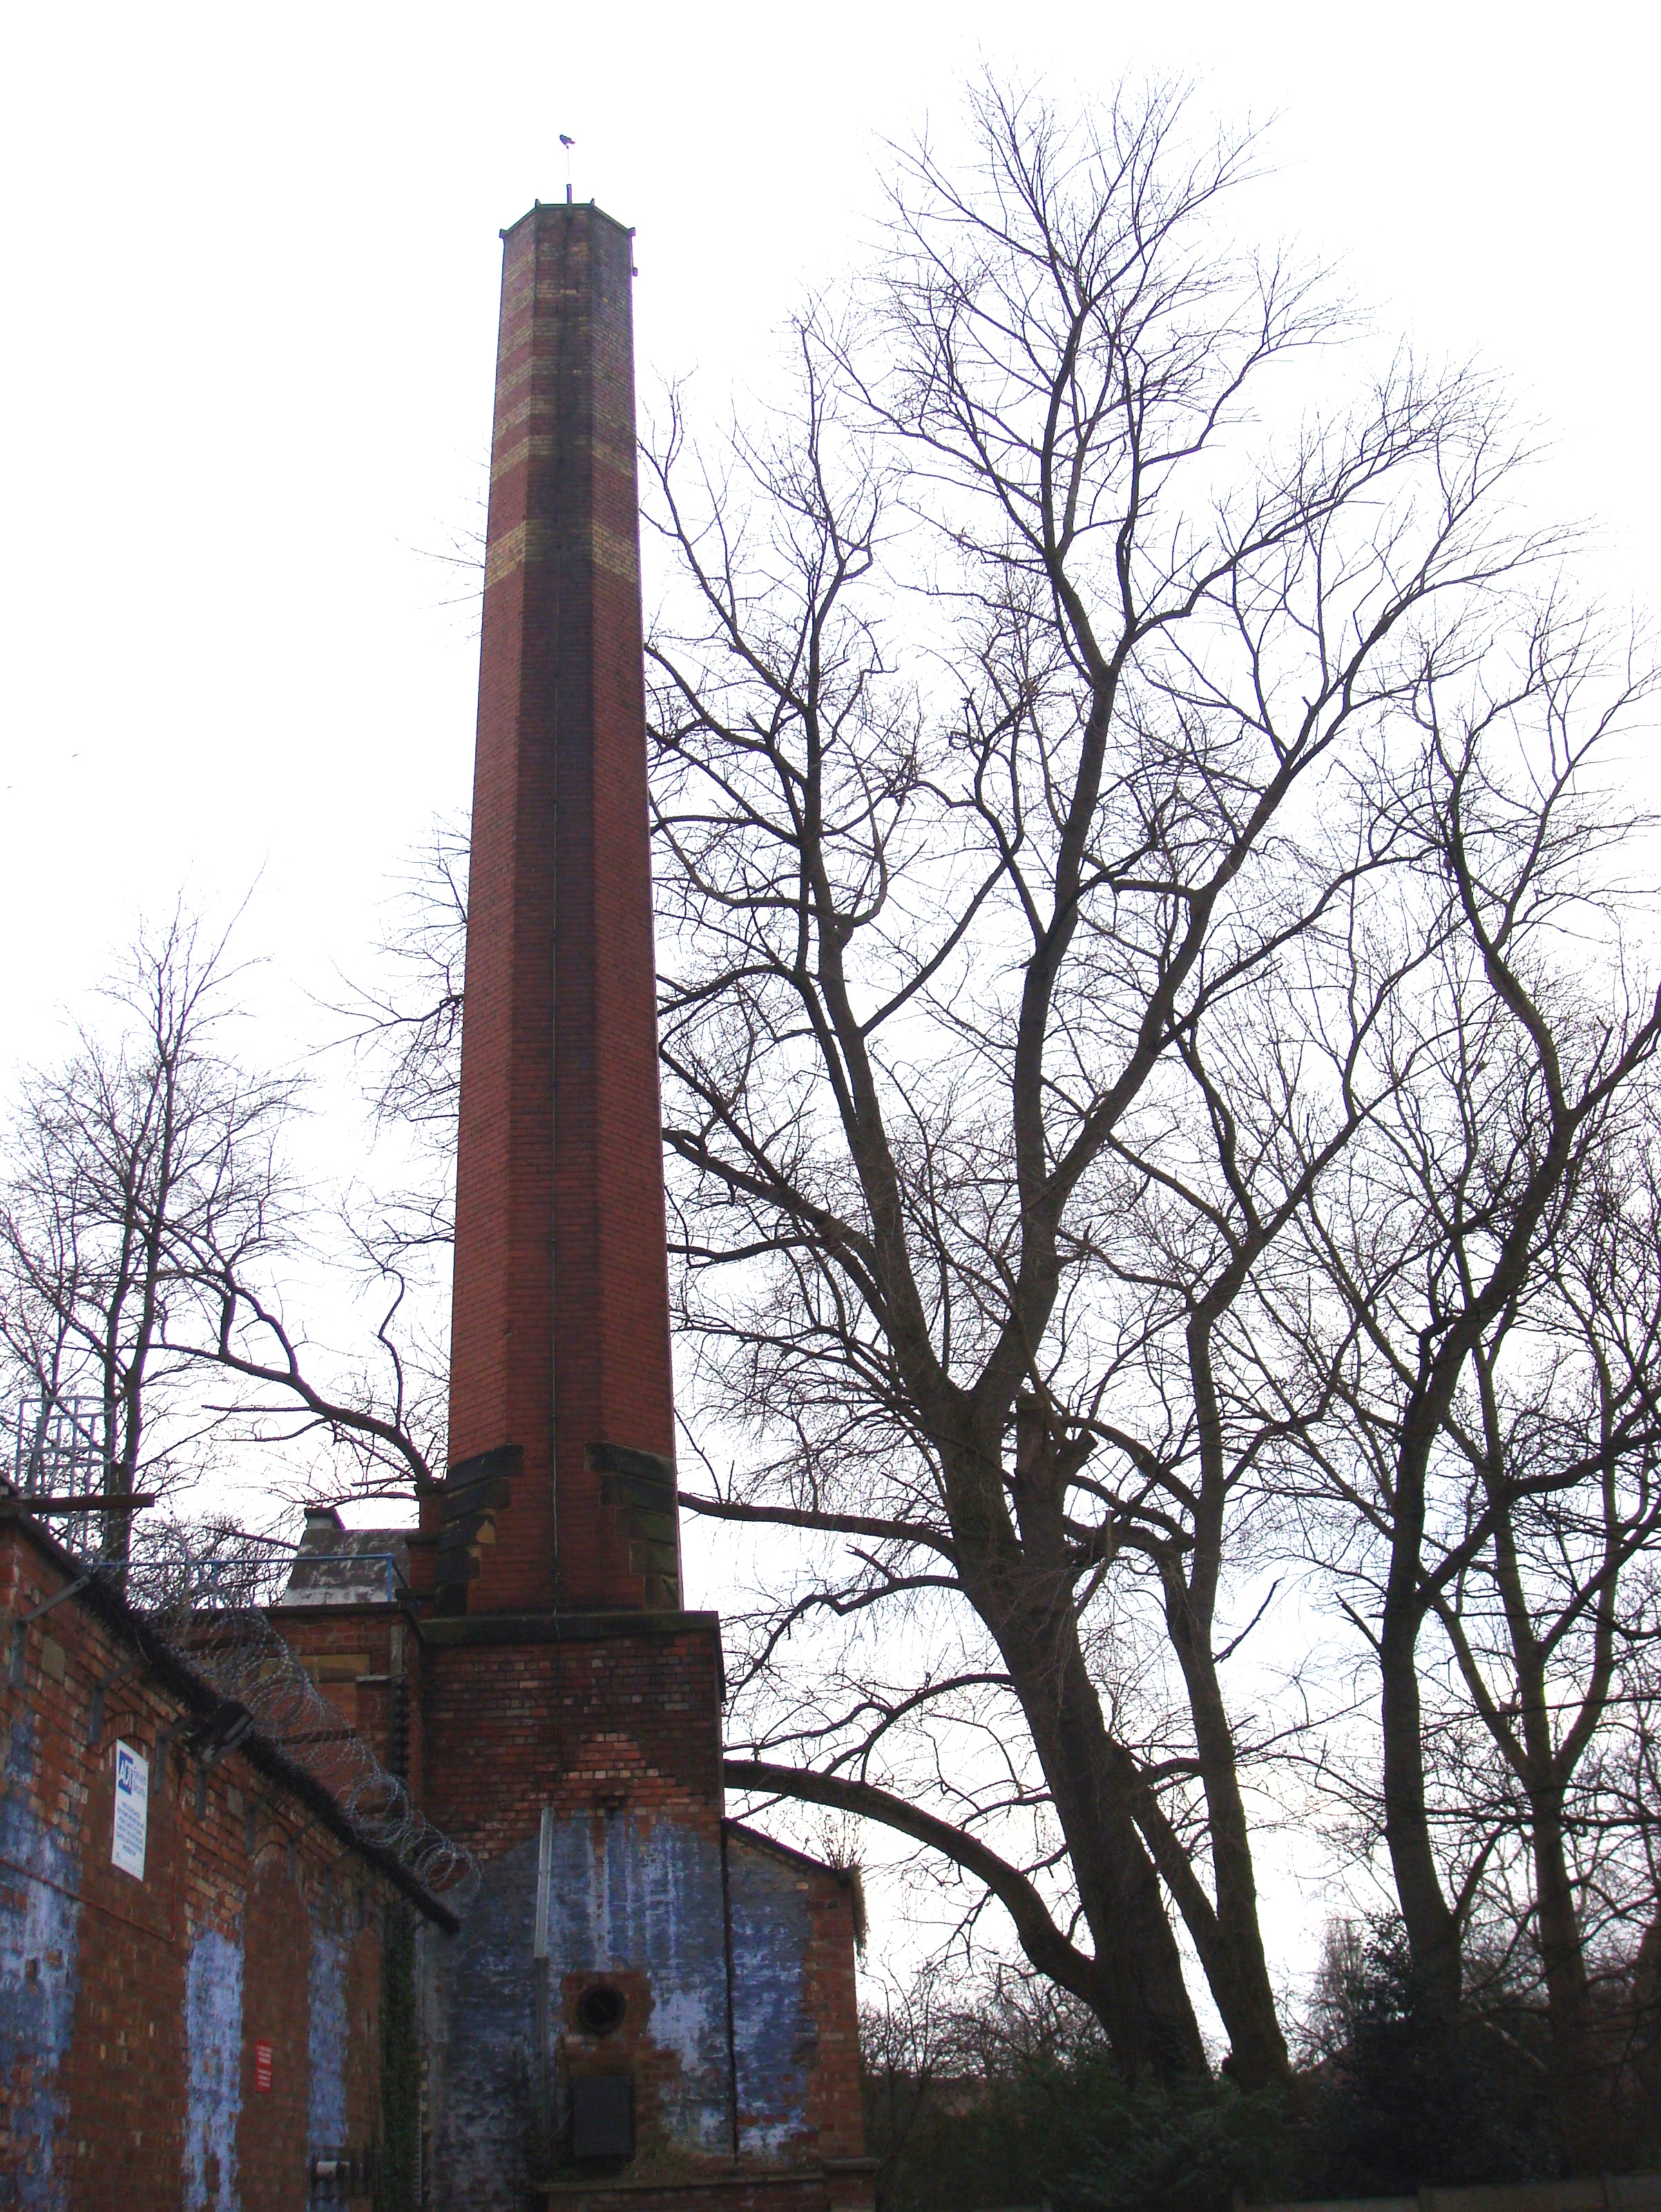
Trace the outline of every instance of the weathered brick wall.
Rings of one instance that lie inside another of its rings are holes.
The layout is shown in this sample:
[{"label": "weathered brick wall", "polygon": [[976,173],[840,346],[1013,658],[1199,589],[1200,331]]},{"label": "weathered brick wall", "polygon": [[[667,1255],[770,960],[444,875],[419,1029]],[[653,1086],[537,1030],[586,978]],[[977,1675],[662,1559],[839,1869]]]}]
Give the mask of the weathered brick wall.
[{"label": "weathered brick wall", "polygon": [[[627,2073],[633,2080],[638,2157],[630,2184],[718,2169],[776,2167],[782,2194],[711,2198],[711,2203],[826,2206],[825,2180],[785,2182],[781,2172],[857,2156],[862,2149],[851,1895],[829,1870],[724,1822],[720,1773],[721,1667],[718,1623],[709,1615],[632,1616],[599,1621],[425,1620],[421,1625],[427,1750],[427,1810],[481,1860],[482,1887],[456,1942],[434,1950],[429,2003],[432,2162],[438,2201],[504,2208],[521,2201],[530,2179],[534,1991],[531,1952],[542,1809],[553,1808],[549,1929],[555,2133],[562,2136],[570,2081],[583,2073]],[[623,2023],[603,2037],[585,2033],[578,2006],[598,1981],[624,1996]]]},{"label": "weathered brick wall", "polygon": [[852,1889],[829,1869],[755,1832],[729,1823],[728,1859],[741,2155],[759,2157],[849,2158],[864,2148]]},{"label": "weathered brick wall", "polygon": [[[862,2150],[853,1995],[825,1971],[839,1936],[852,1960],[847,1893],[830,1872],[729,1828],[724,1833],[676,1811],[638,1812],[573,1811],[555,1820],[550,1838],[551,2098],[555,2142],[564,2143],[572,2084],[584,2075],[626,2074],[633,2082],[637,2154],[630,2185],[721,2172],[816,2168]],[[433,2166],[438,2201],[491,2212],[522,2203],[532,2174],[530,2056],[535,2048],[534,1923],[539,1846],[535,1834],[485,1866],[480,1893],[457,1939],[436,1951],[431,1990]],[[599,1984],[624,1999],[622,2021],[606,2033],[585,2027],[581,2000]]]},{"label": "weathered brick wall", "polygon": [[273,1624],[345,1722],[363,1736],[380,1765],[408,1783],[417,1796],[422,1787],[423,1726],[420,1684],[420,1649],[415,1630],[401,1607],[394,1604],[335,1604],[276,1606],[270,1614]]},{"label": "weathered brick wall", "polygon": [[821,1869],[810,1899],[811,1937],[807,1960],[808,1987],[807,2008],[816,2026],[819,2045],[809,2086],[807,2113],[821,2158],[862,2158],[865,2145],[859,2042],[855,1934],[857,1902],[852,1881]]},{"label": "weathered brick wall", "polygon": [[566,1811],[627,1808],[637,1814],[676,1807],[713,1825],[720,1802],[721,1663],[718,1625],[713,1614],[682,1614],[652,1621],[612,1620],[613,1634],[599,1632],[605,1624],[527,1620],[497,1625],[481,1620],[421,1623],[427,1811],[440,1827],[488,1860],[534,1834],[545,1802]]},{"label": "weathered brick wall", "polygon": [[434,1954],[428,2050],[434,2186],[482,2211],[522,2202],[531,2154],[529,2069],[534,2026],[531,1945],[542,1809],[558,1814],[549,1970],[556,2038],[570,2033],[577,1997],[603,1968],[627,1979],[632,1996],[625,2030],[605,2061],[635,2073],[642,2138],[728,2148],[724,1954],[719,1850],[721,1661],[714,1616],[636,1617],[574,1642],[553,1621],[424,1620],[421,1626],[428,1812],[477,1855],[482,1887],[456,1943]]},{"label": "weathered brick wall", "polygon": [[[65,1586],[72,1570],[15,1520],[0,1524],[0,2203],[59,2212],[231,2206],[246,2212],[295,2212],[306,2204],[309,2154],[367,2148],[378,2130],[381,1915],[397,1892],[259,1765],[236,1751],[206,1768],[185,1749],[184,1704],[82,1598],[70,1597],[23,1629],[21,1682],[7,1668],[15,1622]],[[143,1880],[112,1865],[114,1745],[119,1739],[152,1761]],[[256,2045],[272,2045],[271,2087],[257,2083]]]}]

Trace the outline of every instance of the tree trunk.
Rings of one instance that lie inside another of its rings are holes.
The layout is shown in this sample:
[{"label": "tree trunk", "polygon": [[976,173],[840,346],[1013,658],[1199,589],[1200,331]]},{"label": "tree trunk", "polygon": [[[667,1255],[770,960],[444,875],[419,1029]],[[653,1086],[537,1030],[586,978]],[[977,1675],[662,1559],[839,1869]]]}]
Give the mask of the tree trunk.
[{"label": "tree trunk", "polygon": [[1591,2044],[1588,1978],[1564,1844],[1561,1790],[1531,1790],[1537,1927],[1546,1984],[1553,2057],[1552,2088],[1562,2142],[1577,2169],[1595,2170],[1599,2164],[1603,2130]]},{"label": "tree trunk", "polygon": [[1068,1848],[1082,1905],[1113,2015],[1106,2024],[1122,2072],[1132,2082],[1146,2071],[1164,2082],[1202,2076],[1208,2071],[1203,2045],[1183,1976],[1179,1954],[1155,1869],[1142,1839],[1094,1684],[1089,1680],[1070,1617],[1059,1632],[1027,1636],[1015,1630],[1003,1644],[1003,1656],[1027,1718]]},{"label": "tree trunk", "polygon": [[1247,1817],[1240,1787],[1233,1738],[1210,1647],[1210,1620],[1199,1621],[1179,1575],[1167,1590],[1167,1620],[1186,1684],[1209,1826],[1216,1922],[1216,1960],[1208,1969],[1208,1982],[1231,2041],[1235,2077],[1246,2091],[1284,2084],[1290,2077],[1290,2062],[1279,2022],[1261,1935]]},{"label": "tree trunk", "polygon": [[1185,1574],[1181,1553],[1171,1548],[1160,1561],[1167,1630],[1184,1675],[1209,1826],[1215,1906],[1213,1942],[1204,1950],[1209,1986],[1231,2041],[1234,2070],[1242,2087],[1253,2090],[1285,2083],[1291,2074],[1262,1943],[1247,1816],[1240,1789],[1234,1743],[1212,1649],[1228,1502],[1224,1431],[1212,1359],[1211,1329],[1226,1297],[1220,1285],[1215,1304],[1193,1316],[1185,1336],[1199,1441],[1200,1478],[1193,1522],[1193,1546]]},{"label": "tree trunk", "polygon": [[1417,1621],[1387,1620],[1379,1651],[1382,1682],[1383,1765],[1386,1842],[1412,1961],[1428,2002],[1449,2013],[1457,2010],[1462,1994],[1462,1966],[1457,1920],[1443,1893],[1430,1838],[1423,1778],[1421,1705],[1415,1656]]},{"label": "tree trunk", "polygon": [[1661,2109],[1661,1905],[1660,1901],[1640,1942],[1634,1973],[1632,2047],[1634,2069],[1639,2081],[1658,2107]]},{"label": "tree trunk", "polygon": [[1462,1995],[1462,1966],[1458,1924],[1443,1892],[1430,1833],[1424,1778],[1422,1704],[1415,1650],[1424,1612],[1420,1584],[1425,1510],[1425,1470],[1434,1425],[1421,1402],[1409,1416],[1399,1457],[1390,1561],[1379,1638],[1385,1836],[1409,1951],[1424,2001],[1449,2017],[1458,2011]]},{"label": "tree trunk", "polygon": [[[1149,2073],[1165,2082],[1204,2075],[1205,2053],[1156,1873],[1136,1825],[1133,1800],[1080,1647],[1069,1578],[1046,1572],[996,1513],[975,1527],[974,1558],[961,1559],[964,1590],[995,1637],[1027,1721],[1065,1843],[1103,1985],[1105,2027],[1119,2067],[1128,2081]],[[996,1462],[976,1471],[1002,1485]],[[970,1551],[961,1521],[956,1534],[964,1552]]]},{"label": "tree trunk", "polygon": [[[131,1496],[133,1490],[130,1455],[124,1446],[120,1416],[125,1401],[107,1367],[102,1394],[103,1439],[101,1488],[111,1498]],[[121,1511],[107,1511],[102,1515],[98,1542],[102,1559],[113,1568],[117,1577],[124,1585],[131,1540],[131,1514]]]}]

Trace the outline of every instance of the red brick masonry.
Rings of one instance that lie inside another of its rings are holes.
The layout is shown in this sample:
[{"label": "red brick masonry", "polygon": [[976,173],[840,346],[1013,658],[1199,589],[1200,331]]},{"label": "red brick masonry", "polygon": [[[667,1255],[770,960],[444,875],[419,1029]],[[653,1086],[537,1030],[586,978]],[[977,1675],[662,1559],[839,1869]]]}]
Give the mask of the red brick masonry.
[{"label": "red brick masonry", "polygon": [[[461,1088],[450,1430],[452,1464],[508,1448],[518,1451],[510,1501],[472,1546],[454,1602],[470,1611],[590,1609],[679,1603],[675,1526],[633,1527],[591,1455],[597,1444],[671,1460],[674,1443],[657,1054],[633,375],[631,234],[596,209],[539,206],[506,233],[483,613]],[[422,1526],[439,1529],[436,1501]]]},{"label": "red brick masonry", "polygon": [[[283,1779],[284,1763],[250,1743],[205,1765],[194,1748],[201,1713],[121,1627],[121,1613],[86,1592],[61,1598],[82,1571],[32,1522],[0,1519],[0,2203],[171,2212],[183,2203],[236,2203],[246,2212],[297,2212],[310,2201],[308,2167],[317,2154],[367,2151],[379,2136],[381,1926],[400,1889]],[[151,1762],[143,1879],[112,1864],[115,1745],[120,1741]],[[270,2045],[270,2088],[257,2087],[256,2046]]]},{"label": "red brick masonry", "polygon": [[[734,2212],[839,2212],[870,2203],[861,2123],[852,1887],[834,1871],[724,1820],[721,1773],[722,1657],[716,1617],[681,1610],[655,1012],[632,357],[632,236],[595,208],[538,207],[506,232],[482,632],[460,1114],[449,1469],[421,1501],[420,1533],[347,1531],[314,1515],[278,1626],[341,1712],[409,1782],[437,1826],[476,1856],[480,1883],[454,1941],[427,1947],[424,1989],[427,2185],[433,2211],[520,2212],[528,2198]],[[410,1602],[372,1602],[335,1553],[408,1559]],[[586,2134],[582,2114],[604,2106],[618,2122],[611,2136]],[[541,1911],[549,1951],[532,1956]]]}]

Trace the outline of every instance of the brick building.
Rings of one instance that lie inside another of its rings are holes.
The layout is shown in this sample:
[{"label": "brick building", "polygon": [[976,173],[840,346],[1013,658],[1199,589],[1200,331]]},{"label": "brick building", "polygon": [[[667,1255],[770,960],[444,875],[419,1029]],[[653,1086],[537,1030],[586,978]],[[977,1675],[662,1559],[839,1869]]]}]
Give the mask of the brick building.
[{"label": "brick building", "polygon": [[[11,1501],[1,1506],[0,1596],[21,1655],[10,1680],[12,1759],[0,1784],[0,1881],[12,1887],[0,1952],[0,2204],[284,2212],[354,2187],[379,2149],[383,2203],[441,2212],[858,2212],[873,2200],[860,2109],[852,1887],[846,1877],[726,1818],[722,1790],[722,1654],[717,1616],[684,1609],[680,1570],[655,1009],[633,373],[631,234],[593,207],[537,206],[506,233],[483,614],[460,1110],[449,1470],[420,1500],[417,1528],[348,1531],[331,1511],[314,1512],[271,1624],[323,1698],[320,1764],[299,1768],[227,1698]],[[470,1860],[467,1886],[435,1895],[407,1858],[375,1848],[330,1790],[330,1741],[365,1751]],[[150,1762],[143,1876],[112,1864],[119,1743]]]},{"label": "brick building", "polygon": [[398,2110],[398,2068],[412,2119],[419,2081],[413,2035],[383,1999],[407,1942],[406,1915],[444,1935],[455,1919],[394,1856],[367,1847],[334,1799],[123,1601],[9,1500],[0,1507],[0,2203],[47,2212],[121,2207],[124,2212],[288,2212],[312,2203],[367,2201],[378,2159],[388,2179],[386,2112]]},{"label": "brick building", "polygon": [[852,1887],[843,1876],[726,1819],[721,1784],[722,1654],[716,1616],[682,1609],[656,1038],[632,339],[632,234],[595,208],[539,205],[506,232],[483,608],[461,1089],[448,1474],[421,1503],[417,1531],[353,1531],[314,1515],[276,1622],[347,1717],[403,1772],[430,1817],[476,1856],[481,1885],[455,1939],[426,1946],[423,1986],[428,2203],[485,2212],[533,2203],[838,2212],[871,2202],[859,2101]]}]

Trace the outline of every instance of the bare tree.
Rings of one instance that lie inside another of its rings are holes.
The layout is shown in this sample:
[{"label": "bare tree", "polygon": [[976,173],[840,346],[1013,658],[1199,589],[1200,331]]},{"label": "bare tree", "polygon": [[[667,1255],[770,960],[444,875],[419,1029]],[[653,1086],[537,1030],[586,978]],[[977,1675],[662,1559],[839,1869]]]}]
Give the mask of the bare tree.
[{"label": "bare tree", "polygon": [[[1648,1232],[1590,1194],[1656,1042],[1656,1006],[1622,968],[1608,853],[1633,826],[1595,782],[1597,750],[1646,689],[1630,667],[1597,697],[1599,642],[1531,580],[1563,541],[1512,535],[1501,503],[1518,453],[1492,389],[1398,361],[1326,422],[1297,411],[1299,362],[1343,324],[1319,283],[1238,253],[1222,227],[1248,146],[1194,151],[1164,96],[1079,125],[990,88],[975,100],[976,155],[961,172],[924,147],[900,167],[888,258],[872,291],[798,323],[797,403],[735,434],[718,465],[694,451],[677,396],[647,472],[676,581],[652,642],[666,1109],[695,1449],[739,1462],[684,1502],[803,1547],[752,1619],[737,1686],[754,1740],[728,1779],[884,1822],[961,1876],[966,1931],[996,1898],[1034,1966],[1100,2017],[1128,2073],[1203,2063],[1163,1899],[1179,1913],[1250,2087],[1285,2079],[1288,2063],[1258,1926],[1251,1801],[1298,1725],[1229,1670],[1273,1608],[1300,1498],[1380,1670],[1384,1751],[1378,1805],[1417,1963],[1453,2002],[1465,1927],[1522,1866],[1567,2080],[1585,2078],[1585,1900],[1607,1877],[1628,1915],[1647,1898],[1610,1735],[1616,1649],[1636,1635],[1616,1596],[1652,1542],[1647,1275],[1612,1249]],[[392,1288],[446,1249],[465,896],[458,838],[439,831],[393,983],[349,1010],[383,1125],[414,1127],[427,1176],[363,1218],[359,1249]],[[439,1461],[391,1312],[382,1328],[395,1389],[312,1397],[279,1314],[227,1283],[221,1355],[356,1440],[363,1490],[406,1489]],[[1589,927],[1613,984],[1607,1006],[1585,992]]]},{"label": "bare tree", "polygon": [[439,1164],[439,1176],[420,1187],[423,1212],[452,1184],[464,991],[470,830],[466,817],[437,817],[422,844],[412,851],[395,883],[379,944],[373,980],[346,984],[347,997],[329,1010],[344,1024],[340,1039],[358,1063],[376,1127],[414,1133]]},{"label": "bare tree", "polygon": [[[961,171],[923,148],[900,165],[887,260],[868,299],[801,321],[797,405],[735,435],[719,468],[693,453],[677,404],[648,474],[681,584],[650,646],[665,948],[666,1133],[703,1412],[755,1443],[729,1486],[687,1494],[694,1510],[850,1540],[846,1575],[791,1595],[760,1644],[773,1688],[804,1622],[893,1620],[889,1649],[952,1655],[835,1706],[818,1645],[813,1690],[770,1723],[729,1778],[882,1820],[953,1858],[1004,1900],[1030,1959],[1097,2010],[1124,2069],[1178,2075],[1203,2063],[1160,1882],[1184,1914],[1248,2082],[1280,2079],[1287,2065],[1258,1927],[1249,1836],[1215,1647],[1236,1501],[1281,1427],[1317,1409],[1223,1402],[1262,1271],[1371,1106],[1343,1074],[1313,1088],[1300,1063],[1314,994],[1336,993],[1363,1039],[1403,969],[1357,964],[1355,902],[1403,833],[1379,796],[1426,683],[1464,683],[1534,546],[1490,520],[1516,456],[1491,392],[1397,362],[1329,422],[1297,418],[1293,366],[1338,319],[1318,282],[1237,252],[1222,228],[1248,147],[1191,149],[1176,102],[1160,94],[1078,123],[989,87],[973,100],[974,152]],[[1139,1704],[1132,1620],[1146,1568],[1179,1665],[1185,1744]],[[991,1847],[1015,1815],[1034,1821],[1024,1862]],[[1198,1778],[1194,1818],[1173,1817],[1164,1793]]]},{"label": "bare tree", "polygon": [[[1661,1035],[1661,1000],[1633,975],[1614,931],[1620,912],[1607,860],[1634,826],[1594,784],[1595,755],[1644,689],[1622,674],[1599,699],[1589,633],[1546,611],[1513,664],[1514,680],[1457,707],[1428,680],[1419,706],[1426,744],[1406,804],[1423,811],[1429,865],[1450,889],[1459,929],[1413,1011],[1411,1065],[1401,1060],[1366,1158],[1307,1218],[1348,1318],[1325,1370],[1350,1419],[1326,1474],[1355,1522],[1383,1540],[1385,1561],[1371,1638],[1381,1681],[1384,1828],[1415,1966],[1449,2007],[1459,2001],[1461,1915],[1481,1868],[1468,1866],[1454,1897],[1445,1893],[1428,1802],[1420,1634],[1434,1613],[1458,1640],[1458,1602],[1476,1569],[1506,1576],[1494,1547],[1515,1540],[1518,1503],[1640,1466],[1640,1503],[1609,1537],[1622,1557],[1650,1540],[1647,1474],[1653,1378],[1647,1323],[1634,1348],[1642,1370],[1588,1380],[1616,1350],[1602,1332],[1634,1318],[1628,1303],[1608,1313],[1587,1281],[1571,1291],[1572,1270],[1603,1242],[1593,1194]],[[1589,1395],[1580,1414],[1616,1423],[1607,1446],[1501,1469],[1500,1377],[1516,1344],[1539,1346],[1555,1384],[1577,1352]],[[1607,1563],[1593,1573],[1611,1632],[1614,1594]],[[1533,1668],[1525,1641],[1513,1646],[1512,1663]],[[1473,1469],[1487,1481],[1473,1501]]]},{"label": "bare tree", "polygon": [[[1574,1830],[1598,1835],[1604,1823],[1586,1820],[1589,1754],[1628,1702],[1629,1642],[1647,1626],[1629,1617],[1629,1570],[1655,1543],[1661,1524],[1661,1365],[1657,1358],[1661,1310],[1655,1164],[1642,1146],[1602,1163],[1561,1245],[1546,1294],[1506,1316],[1472,1352],[1474,1466],[1465,1517],[1482,1541],[1455,1577],[1436,1581],[1433,1603],[1471,1703],[1514,1787],[1531,1877],[1534,1922],[1552,2032],[1554,2087],[1565,2138],[1582,2160],[1595,2154],[1600,2127],[1586,1904],[1597,1921],[1597,1888],[1583,1876],[1615,1871],[1612,1853],[1585,1853],[1575,1865]],[[1532,1337],[1532,1352],[1517,1353],[1512,1338]]]},{"label": "bare tree", "polygon": [[[1561,1213],[1549,1250],[1476,1344],[1429,1473],[1421,1570],[1425,1615],[1445,1637],[1451,1673],[1422,1652],[1416,1659],[1423,1737],[1441,1739],[1420,1763],[1446,1778],[1440,1802],[1428,1791],[1424,1821],[1440,1868],[1464,1868],[1450,1911],[1462,1935],[1484,1915],[1516,1929],[1537,1962],[1553,2039],[1552,2085],[1564,2140],[1579,2160],[1592,2157],[1609,2122],[1598,2081],[1616,2086],[1599,2050],[1594,1945],[1617,1972],[1630,1963],[1632,1917],[1654,1893],[1652,1871],[1634,1861],[1644,1832],[1617,1800],[1656,1627],[1633,1588],[1661,1529],[1656,1468],[1661,1413],[1655,1172],[1646,1138],[1635,1135],[1582,1168],[1574,1203]],[[1476,1756],[1464,1741],[1473,1720],[1480,1732]],[[1512,1877],[1520,1875],[1521,1901],[1510,1904]]]},{"label": "bare tree", "polygon": [[[194,1362],[184,1341],[202,1320],[200,1254],[212,1249],[237,1267],[261,1263],[282,1237],[287,1192],[276,1146],[294,1093],[288,1079],[247,1074],[221,1045],[219,1030],[235,1009],[223,939],[210,943],[182,909],[160,931],[142,931],[124,967],[104,990],[113,1035],[83,1026],[63,1064],[24,1078],[0,1191],[0,1341],[12,1387],[32,1398],[43,1421],[71,1407],[94,1443],[107,1498],[130,1499],[143,1483],[164,1489],[189,1472],[196,1449],[222,1424],[189,1388]],[[106,1514],[104,1550],[124,1563],[131,1540],[129,1513]]]},{"label": "bare tree", "polygon": [[433,1479],[446,1462],[449,1279],[453,1243],[455,1152],[464,989],[469,836],[466,820],[439,816],[395,878],[368,980],[346,981],[344,997],[326,1009],[337,1024],[330,1048],[350,1052],[370,1116],[372,1139],[389,1152],[373,1183],[349,1186],[336,1208],[336,1260],[352,1269],[365,1296],[379,1302],[373,1359],[361,1360],[347,1386],[312,1389],[302,1346],[293,1341],[279,1310],[236,1279],[216,1279],[222,1364],[277,1394],[271,1416],[280,1419],[284,1403],[327,1428],[345,1457],[331,1475],[334,1498],[406,1497]]},{"label": "bare tree", "polygon": [[[1634,1869],[1622,1887],[1627,1899],[1639,1903],[1645,1922],[1633,1960],[1628,2034],[1622,2055],[1652,2112],[1661,2111],[1661,1669],[1652,1657],[1629,1702],[1628,1723],[1606,1780]],[[1661,1592],[1652,1574],[1646,1607],[1652,1656],[1661,1648]]]},{"label": "bare tree", "polygon": [[[23,1078],[0,1182],[0,1346],[9,1395],[43,1433],[76,1428],[80,1462],[95,1462],[106,1501],[175,1490],[240,1444],[289,1446],[308,1433],[327,1440],[343,1494],[390,1487],[407,1493],[442,1458],[443,1408],[428,1373],[411,1370],[397,1331],[409,1239],[379,1249],[373,1225],[360,1230],[353,1252],[383,1303],[371,1350],[355,1361],[330,1358],[287,1316],[283,1279],[319,1259],[314,1216],[283,1164],[282,1135],[300,1098],[297,1079],[247,1069],[230,1048],[226,1028],[241,1011],[226,945],[179,909],[162,929],[142,929],[126,964],[104,992],[104,1017],[83,1025],[62,1062]],[[102,1547],[124,1567],[130,1549],[130,1513],[106,1511]]]},{"label": "bare tree", "polygon": [[449,1270],[453,1244],[454,1160],[464,983],[468,852],[467,822],[439,816],[394,880],[368,981],[347,981],[344,998],[324,1009],[338,1024],[329,1048],[349,1051],[360,1074],[373,1141],[386,1146],[373,1186],[355,1181],[330,1200],[318,1256],[373,1309],[369,1340],[353,1358],[325,1358],[289,1317],[273,1284],[209,1245],[199,1252],[199,1285],[213,1329],[199,1356],[247,1388],[235,1403],[243,1427],[269,1444],[317,1437],[330,1447],[326,1468],[303,1477],[307,1499],[407,1498],[439,1477],[446,1452]]}]

